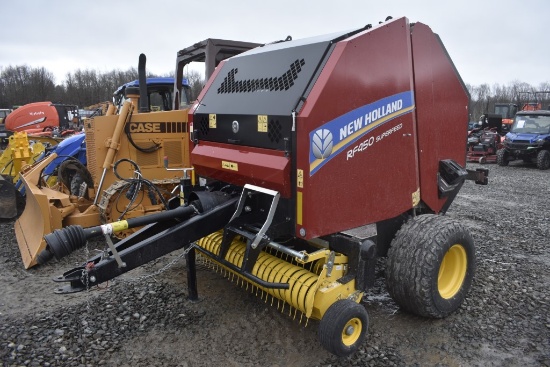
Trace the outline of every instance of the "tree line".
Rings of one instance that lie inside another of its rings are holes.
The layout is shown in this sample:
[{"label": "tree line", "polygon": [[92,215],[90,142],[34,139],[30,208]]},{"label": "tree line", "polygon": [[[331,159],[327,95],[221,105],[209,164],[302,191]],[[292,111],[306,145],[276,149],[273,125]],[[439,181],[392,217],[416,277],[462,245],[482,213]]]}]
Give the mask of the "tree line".
[{"label": "tree line", "polygon": [[[53,73],[42,67],[35,68],[23,65],[0,68],[0,108],[8,108],[33,102],[48,101],[77,105],[82,108],[112,99],[112,94],[117,88],[125,83],[138,79],[138,73],[136,68],[131,68],[127,70],[114,70],[102,73],[96,70],[85,69],[67,73],[65,80],[62,84],[56,84]],[[476,85],[466,84],[471,99],[469,108],[471,121],[477,121],[481,115],[494,112],[494,103],[515,103],[520,107],[527,102],[532,102],[533,92],[540,91],[550,91],[550,82],[542,82],[537,87],[520,81],[516,81],[505,85],[497,84],[491,86],[487,84]],[[190,71],[186,76],[190,83],[192,100],[196,98],[205,82],[201,74],[195,71]],[[550,93],[538,96],[542,99],[538,101],[546,110],[550,105]],[[173,74],[161,75],[148,74],[148,77],[173,76]]]},{"label": "tree line", "polygon": [[[74,105],[84,108],[105,101],[111,101],[113,93],[120,86],[128,82],[138,79],[138,72],[136,68],[130,68],[126,70],[114,70],[102,73],[96,70],[82,69],[67,73],[64,82],[56,85],[53,73],[42,67],[33,68],[27,65],[0,67],[0,108],[11,108],[34,102],[49,101]],[[190,71],[186,76],[190,83],[193,99],[197,96],[204,83],[203,77],[197,71]],[[148,73],[147,77],[158,77],[173,76],[173,74],[159,75]]]},{"label": "tree line", "polygon": [[[496,84],[491,86],[487,84],[482,84],[478,86],[465,84],[470,94],[470,104],[469,109],[470,117],[470,121],[478,121],[481,115],[494,112],[494,107],[495,103],[514,103],[521,109],[524,104],[530,102],[536,102],[541,103],[542,109],[550,109],[550,82],[542,82],[537,87],[524,82],[515,81],[506,85]],[[547,93],[539,93],[535,94],[535,92],[549,92]]]}]

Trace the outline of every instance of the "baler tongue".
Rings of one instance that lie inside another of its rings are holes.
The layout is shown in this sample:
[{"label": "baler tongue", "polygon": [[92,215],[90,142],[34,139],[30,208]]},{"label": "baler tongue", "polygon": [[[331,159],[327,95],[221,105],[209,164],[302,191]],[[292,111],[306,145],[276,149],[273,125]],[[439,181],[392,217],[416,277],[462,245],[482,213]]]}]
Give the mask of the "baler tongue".
[{"label": "baler tongue", "polygon": [[85,290],[89,287],[105,282],[146,263],[178,249],[185,248],[190,252],[193,242],[214,232],[221,230],[235,212],[236,197],[218,192],[203,192],[197,195],[191,194],[192,205],[178,207],[170,210],[93,227],[70,226],[55,231],[44,237],[47,245],[41,256],[53,256],[59,259],[73,250],[86,245],[86,240],[100,236],[107,236],[120,230],[138,227],[143,227],[132,235],[122,240],[115,245],[108,244],[110,249],[86,261],[85,265],[73,269],[54,279],[58,283],[71,283],[64,287],[59,287],[55,293],[71,293]]}]

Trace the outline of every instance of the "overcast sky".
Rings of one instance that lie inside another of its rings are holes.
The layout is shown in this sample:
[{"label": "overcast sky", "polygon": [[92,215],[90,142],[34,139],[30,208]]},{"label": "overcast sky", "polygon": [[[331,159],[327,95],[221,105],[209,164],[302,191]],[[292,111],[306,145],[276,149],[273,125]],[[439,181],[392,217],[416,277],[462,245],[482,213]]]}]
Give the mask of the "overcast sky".
[{"label": "overcast sky", "polygon": [[464,81],[473,85],[488,84],[506,84],[516,81],[526,82],[536,87],[541,83],[550,81],[550,50],[548,34],[550,0],[438,0],[266,0],[203,0],[199,1],[181,0],[92,0],[0,0],[1,17],[0,46],[0,67],[23,65],[43,67],[54,73],[57,84],[62,83],[67,73],[82,69],[93,69],[102,72],[137,67],[139,53],[146,53],[148,70],[157,74],[166,74],[174,70],[177,51],[207,38],[215,38],[264,43],[282,39],[289,35],[296,39],[356,28],[369,24],[376,24],[390,15],[396,18],[406,16],[410,22],[421,22],[427,24],[440,36]]}]

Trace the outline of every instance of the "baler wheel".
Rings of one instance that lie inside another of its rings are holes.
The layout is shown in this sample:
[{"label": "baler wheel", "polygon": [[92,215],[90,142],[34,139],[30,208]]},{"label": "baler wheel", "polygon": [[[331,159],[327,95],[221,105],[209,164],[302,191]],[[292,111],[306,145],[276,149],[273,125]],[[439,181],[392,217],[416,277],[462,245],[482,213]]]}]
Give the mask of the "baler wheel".
[{"label": "baler wheel", "polygon": [[550,166],[550,151],[546,150],[542,150],[538,152],[537,157],[537,167],[541,170],[547,170]]},{"label": "baler wheel", "polygon": [[329,307],[321,319],[319,326],[318,333],[319,340],[322,346],[331,353],[341,357],[349,355],[357,351],[366,339],[368,328],[368,314],[365,308],[361,305],[349,299],[344,299],[337,301]]},{"label": "baler wheel", "polygon": [[467,229],[459,223],[447,217],[436,215],[428,214],[415,217],[405,223],[396,235],[388,252],[387,275],[386,280],[389,293],[400,306],[405,310],[424,317],[441,318],[446,317],[460,307],[471,285],[475,270],[475,252],[473,240]]},{"label": "baler wheel", "polygon": [[497,164],[500,166],[507,166],[509,162],[508,157],[508,152],[505,150],[507,149],[501,149],[497,151]]}]

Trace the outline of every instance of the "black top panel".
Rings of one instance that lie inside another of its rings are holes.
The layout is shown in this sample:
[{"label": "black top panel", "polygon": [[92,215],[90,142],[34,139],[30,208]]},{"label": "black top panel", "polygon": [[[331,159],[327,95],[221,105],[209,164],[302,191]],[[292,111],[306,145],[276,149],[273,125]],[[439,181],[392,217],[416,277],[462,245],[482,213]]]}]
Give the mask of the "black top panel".
[{"label": "black top panel", "polygon": [[251,50],[226,60],[220,71],[202,100],[195,114],[264,115],[288,116],[296,106],[316,72],[326,57],[331,44],[345,38],[362,30],[360,29],[293,41],[289,41],[265,45]]}]

